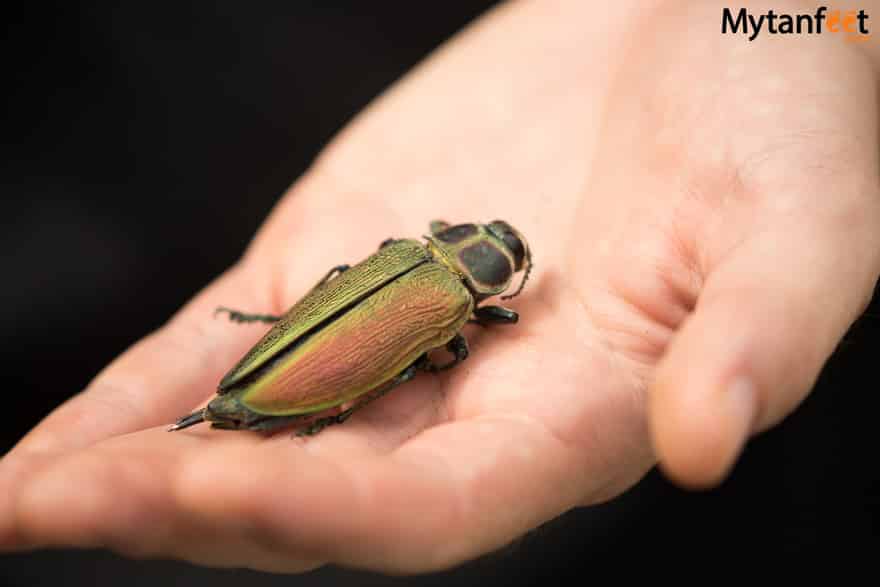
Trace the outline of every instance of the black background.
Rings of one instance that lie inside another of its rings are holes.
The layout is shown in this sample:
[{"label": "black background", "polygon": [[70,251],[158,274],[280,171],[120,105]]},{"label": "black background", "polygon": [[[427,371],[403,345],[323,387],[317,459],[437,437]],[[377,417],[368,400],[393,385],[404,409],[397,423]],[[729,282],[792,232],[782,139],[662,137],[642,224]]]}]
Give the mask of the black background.
[{"label": "black background", "polygon": [[[372,3],[339,0],[325,3],[283,2],[249,7],[233,2],[155,4],[98,2],[6,8],[2,175],[0,329],[4,385],[0,451],[5,451],[52,408],[81,389],[95,373],[130,344],[161,324],[186,300],[237,258],[280,194],[302,172],[326,141],[359,109],[492,2]],[[658,551],[691,562],[697,554],[728,553],[734,560],[754,554],[827,552],[835,546],[876,548],[880,490],[876,451],[877,389],[873,351],[880,335],[879,319],[863,319],[828,364],[814,394],[780,426],[751,442],[730,480],[714,492],[690,493],[675,489],[656,472],[611,504],[571,512],[529,535],[512,548],[447,572],[409,580],[330,568],[291,578],[241,571],[208,570],[176,562],[127,560],[106,552],[62,551],[0,556],[0,585],[153,585],[171,582],[190,585],[391,584],[532,584],[565,573],[586,578],[608,561],[631,562]]]}]

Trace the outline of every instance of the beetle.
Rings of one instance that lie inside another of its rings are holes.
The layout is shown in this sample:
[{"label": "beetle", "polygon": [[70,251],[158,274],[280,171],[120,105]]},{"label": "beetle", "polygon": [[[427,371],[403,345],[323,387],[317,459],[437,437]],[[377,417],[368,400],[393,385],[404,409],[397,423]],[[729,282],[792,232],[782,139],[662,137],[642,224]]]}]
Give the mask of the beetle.
[{"label": "beetle", "polygon": [[[314,420],[298,433],[313,435],[328,425],[342,423],[357,409],[414,377],[418,371],[437,372],[454,367],[469,356],[468,344],[460,330],[469,322],[481,325],[517,323],[518,313],[498,305],[479,305],[488,298],[503,293],[510,287],[515,273],[525,270],[517,290],[500,298],[509,299],[521,293],[532,268],[531,250],[522,234],[505,221],[457,224],[434,220],[424,242],[413,239],[386,239],[378,251],[354,266],[337,265],[283,315],[249,314],[223,307],[216,310],[227,313],[232,321],[275,323],[272,327],[220,381],[216,395],[204,408],[179,419],[168,430],[179,430],[205,421],[219,429],[269,431],[313,418],[326,410],[339,409],[336,413]],[[441,365],[431,360],[427,353],[444,346],[454,357]],[[349,408],[341,410],[342,405],[353,402]]]}]

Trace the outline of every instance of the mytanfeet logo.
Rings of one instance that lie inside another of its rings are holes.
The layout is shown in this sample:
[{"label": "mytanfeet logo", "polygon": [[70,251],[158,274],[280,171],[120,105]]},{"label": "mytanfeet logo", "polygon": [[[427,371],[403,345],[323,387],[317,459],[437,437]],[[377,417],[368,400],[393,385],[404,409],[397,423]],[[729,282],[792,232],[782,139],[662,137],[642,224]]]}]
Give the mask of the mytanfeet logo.
[{"label": "mytanfeet logo", "polygon": [[871,35],[868,26],[869,16],[864,9],[838,9],[821,6],[813,13],[792,14],[776,12],[772,9],[764,13],[753,14],[747,8],[733,9],[724,7],[722,17],[722,33],[727,34],[731,33],[747,35],[749,41],[753,41],[761,34],[840,34],[848,41],[857,42],[866,41]]}]

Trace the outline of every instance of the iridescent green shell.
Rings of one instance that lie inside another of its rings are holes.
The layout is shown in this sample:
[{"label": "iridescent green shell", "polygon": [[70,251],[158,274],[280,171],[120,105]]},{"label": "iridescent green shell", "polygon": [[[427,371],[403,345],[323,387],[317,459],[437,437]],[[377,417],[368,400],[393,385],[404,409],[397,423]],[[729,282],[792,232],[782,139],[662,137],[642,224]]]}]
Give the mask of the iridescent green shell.
[{"label": "iridescent green shell", "polygon": [[408,239],[395,241],[348,270],[311,291],[292,307],[221,380],[218,390],[220,394],[226,393],[277,357],[284,349],[293,345],[296,341],[335,317],[342,314],[396,278],[417,266],[431,259],[431,255],[420,241]]},{"label": "iridescent green shell", "polygon": [[274,355],[269,369],[258,370],[235,386],[235,396],[240,405],[255,413],[276,416],[314,413],[347,402],[373,390],[399,374],[427,351],[444,345],[463,327],[475,307],[473,297],[456,274],[440,263],[427,261],[414,267],[365,296],[356,296],[357,301],[344,312],[302,335],[284,350]]}]

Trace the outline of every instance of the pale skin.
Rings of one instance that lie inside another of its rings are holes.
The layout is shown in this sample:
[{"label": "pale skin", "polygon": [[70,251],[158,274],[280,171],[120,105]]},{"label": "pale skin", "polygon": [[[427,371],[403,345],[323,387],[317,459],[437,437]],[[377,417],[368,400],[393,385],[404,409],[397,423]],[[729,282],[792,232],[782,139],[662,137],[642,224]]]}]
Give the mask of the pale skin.
[{"label": "pale skin", "polygon": [[[0,461],[0,547],[11,550],[56,546],[104,546],[129,555],[180,558],[207,565],[298,572],[329,562],[391,572],[415,572],[447,567],[492,550],[573,507],[611,499],[635,483],[655,464],[685,488],[722,483],[749,438],[786,418],[809,392],[824,363],[869,300],[880,269],[876,55],[871,48],[828,37],[760,37],[753,42],[719,34],[721,5],[703,1],[590,3],[541,0],[504,5],[455,38],[349,125],[282,199],[239,262],[181,309],[168,323],[116,359],[83,391],[46,418]],[[508,304],[522,316],[517,326],[467,327],[471,358],[446,374],[423,374],[338,425],[310,438],[212,430],[204,425],[169,434],[165,426],[209,400],[221,376],[268,327],[236,324],[212,315],[218,305],[267,314],[282,313],[334,264],[358,262],[387,237],[420,236],[434,217],[456,222],[507,220],[529,238],[536,266],[525,293]],[[774,10],[801,11],[810,4],[773,2]]]}]

